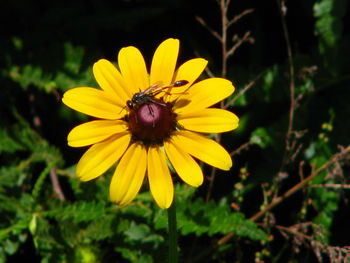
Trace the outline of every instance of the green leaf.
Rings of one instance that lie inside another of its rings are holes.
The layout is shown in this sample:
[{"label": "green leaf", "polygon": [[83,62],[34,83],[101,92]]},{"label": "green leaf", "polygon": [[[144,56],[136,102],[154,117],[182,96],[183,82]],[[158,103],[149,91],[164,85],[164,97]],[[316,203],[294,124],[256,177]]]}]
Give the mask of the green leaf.
[{"label": "green leaf", "polygon": [[44,73],[41,67],[38,66],[26,65],[22,67],[17,66],[13,66],[10,70],[9,75],[12,79],[13,81],[17,82],[21,86],[23,90],[26,90],[32,85],[46,92],[51,92],[52,89],[56,88],[56,84],[52,81],[52,77],[49,73]]},{"label": "green leaf", "polygon": [[0,192],[4,191],[3,187],[16,187],[14,186],[20,187],[27,176],[26,171],[27,170],[30,163],[27,161],[22,161],[22,162],[12,165],[12,164],[0,168]]},{"label": "green leaf", "polygon": [[12,235],[17,236],[19,237],[22,232],[28,229],[28,228],[31,218],[30,216],[26,216],[19,220],[14,224],[8,227],[1,229],[0,230],[0,241],[8,238]]},{"label": "green leaf", "polygon": [[141,250],[132,249],[124,247],[117,247],[116,250],[117,252],[121,253],[122,256],[130,262],[149,263],[153,263],[152,256],[144,253],[143,254]]},{"label": "green leaf", "polygon": [[0,153],[13,153],[17,151],[23,150],[24,148],[14,137],[9,134],[11,131],[6,130],[2,128],[0,128]]},{"label": "green leaf", "polygon": [[92,263],[101,262],[100,256],[101,258],[101,252],[97,247],[89,246],[79,246],[74,249],[74,253],[72,259],[71,257],[70,262],[75,263]]},{"label": "green leaf", "polygon": [[91,222],[87,227],[84,232],[84,237],[90,240],[97,240],[95,241],[102,240],[112,237],[115,233],[114,228],[115,230],[115,222],[116,224],[115,218],[116,218],[115,214],[111,214],[109,215],[103,214],[105,215],[101,215],[98,219],[91,221]]},{"label": "green leaf", "polygon": [[59,208],[44,212],[43,215],[48,217],[52,217],[58,220],[72,220],[74,223],[87,222],[101,218],[101,215],[104,215],[106,211],[105,205],[101,203],[92,202],[88,202],[80,201],[82,202],[77,202],[69,205],[63,206]]},{"label": "green leaf", "polygon": [[[255,223],[245,218],[244,214],[237,212],[232,212],[229,207],[224,202],[220,205],[212,201],[205,204],[202,199],[197,199],[190,203],[190,207],[187,207],[188,201],[181,202],[177,201],[177,218],[178,228],[182,235],[194,234],[198,236],[205,234],[212,236],[216,234],[227,234],[233,232],[238,236],[246,237],[255,240],[267,240],[267,236],[263,231],[259,229]],[[163,229],[167,227],[167,218],[166,211],[160,211],[155,215],[154,224],[156,229]]]},{"label": "green leaf", "polygon": [[124,233],[127,238],[132,241],[139,241],[142,243],[154,243],[158,244],[164,241],[163,237],[157,234],[153,233],[149,225],[143,224],[136,224],[135,222],[131,222],[131,223],[128,229]]},{"label": "green leaf", "polygon": [[40,191],[43,187],[44,185],[44,181],[49,174],[52,169],[53,169],[54,165],[54,163],[51,163],[41,172],[38,178],[35,183],[34,188],[33,186],[32,197],[35,199],[37,199],[40,193]]},{"label": "green leaf", "polygon": [[65,43],[64,46],[65,56],[64,65],[64,69],[71,73],[78,74],[80,70],[81,65],[84,54],[85,53],[83,48],[81,47],[75,47],[70,43]]},{"label": "green leaf", "polygon": [[319,51],[323,57],[324,65],[333,75],[337,75],[338,69],[338,63],[341,59],[341,55],[338,52],[343,32],[343,22],[342,20],[345,13],[347,2],[346,0],[318,0],[314,5],[314,15],[316,19],[315,26],[315,33],[319,38]]},{"label": "green leaf", "polygon": [[267,129],[260,127],[258,128],[252,132],[252,134],[250,138],[250,142],[259,146],[264,149],[272,144],[273,140],[269,133],[268,133]]}]

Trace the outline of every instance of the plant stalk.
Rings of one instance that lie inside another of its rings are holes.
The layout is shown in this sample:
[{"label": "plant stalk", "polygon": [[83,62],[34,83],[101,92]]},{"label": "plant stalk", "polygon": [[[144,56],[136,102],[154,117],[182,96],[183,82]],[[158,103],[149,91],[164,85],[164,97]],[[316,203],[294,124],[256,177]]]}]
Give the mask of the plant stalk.
[{"label": "plant stalk", "polygon": [[177,235],[177,227],[176,214],[176,210],[175,199],[169,209],[167,209],[168,215],[169,238],[169,263],[178,263],[178,254]]}]

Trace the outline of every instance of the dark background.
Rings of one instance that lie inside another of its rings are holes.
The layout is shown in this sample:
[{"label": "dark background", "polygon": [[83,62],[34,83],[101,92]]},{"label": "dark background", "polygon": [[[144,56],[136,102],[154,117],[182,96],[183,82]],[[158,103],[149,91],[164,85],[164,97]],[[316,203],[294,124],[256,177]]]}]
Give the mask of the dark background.
[{"label": "dark background", "polygon": [[[42,68],[44,73],[53,76],[64,67],[65,52],[64,45],[68,43],[75,47],[82,47],[84,51],[81,71],[87,70],[97,59],[106,58],[115,62],[119,48],[131,45],[138,47],[149,63],[157,45],[168,37],[179,38],[181,45],[179,63],[198,56],[208,59],[210,69],[217,77],[221,74],[221,44],[194,17],[199,16],[213,29],[220,32],[221,28],[220,10],[216,1],[184,0],[149,1],[145,0],[116,1],[5,1],[1,0],[0,41],[1,92],[0,105],[1,116],[0,124],[6,126],[14,121],[10,109],[14,107],[32,124],[33,115],[41,116],[41,124],[37,128],[42,136],[59,149],[65,157],[66,166],[74,165],[82,152],[66,146],[66,133],[81,121],[76,116],[62,115],[60,97],[65,90],[72,87],[60,86],[53,92],[38,91],[33,85],[23,88],[11,75],[10,67],[23,67],[28,64]],[[230,41],[235,33],[240,36],[250,30],[255,43],[244,43],[229,61],[227,78],[233,81],[238,92],[260,73],[271,72],[273,80],[269,85],[266,78],[259,79],[245,95],[245,102],[239,101],[230,109],[241,117],[241,127],[233,134],[223,135],[223,143],[228,150],[232,151],[249,140],[256,129],[262,126],[272,142],[266,147],[254,145],[236,157],[232,177],[218,175],[213,192],[214,200],[230,194],[233,184],[238,182],[242,167],[248,167],[250,176],[246,183],[252,190],[246,192],[240,208],[248,218],[258,211],[263,199],[260,183],[275,183],[276,173],[281,163],[289,109],[289,84],[287,48],[277,2],[272,0],[266,1],[253,0],[231,2],[228,14],[232,18],[247,9],[254,9],[253,13],[246,16],[233,25],[228,32]],[[333,19],[339,19],[340,31],[335,30],[338,37],[334,44],[322,49],[322,37],[317,33],[317,18],[313,9],[316,1],[295,0],[286,2],[286,20],[296,74],[296,93],[304,95],[295,114],[295,130],[307,130],[307,134],[300,140],[303,146],[295,164],[289,164],[286,168],[286,173],[297,175],[289,177],[279,185],[279,192],[283,192],[298,182],[298,162],[303,159],[310,145],[317,145],[322,124],[331,122],[333,129],[329,136],[325,151],[320,150],[320,155],[328,158],[342,145],[346,146],[349,142],[350,124],[349,87],[350,81],[349,54],[350,12],[346,1],[334,1]],[[328,228],[330,245],[345,246],[350,242],[348,190],[340,190],[336,208],[331,215],[332,221]],[[303,221],[313,221],[321,208],[316,206],[311,209],[304,218],[300,218],[300,210],[306,196],[300,192],[273,210],[276,224],[288,226]],[[306,80],[299,76],[303,68],[316,65],[317,71],[307,77],[314,87],[303,93]],[[283,242],[288,242],[273,229],[276,241],[271,244],[271,253],[277,257]],[[347,184],[349,169],[345,166],[343,176],[337,183]],[[32,246],[24,247],[21,256],[34,254]],[[204,197],[208,188],[207,181],[197,194]],[[298,262],[310,262],[316,259],[308,249],[309,257],[303,261],[300,257]],[[295,251],[290,247],[281,258],[287,258]],[[19,38],[22,46],[18,49],[13,43]],[[228,252],[226,259],[234,256]],[[242,249],[252,248],[243,244]],[[305,167],[305,174],[311,169]],[[319,197],[311,195],[310,199]]]}]

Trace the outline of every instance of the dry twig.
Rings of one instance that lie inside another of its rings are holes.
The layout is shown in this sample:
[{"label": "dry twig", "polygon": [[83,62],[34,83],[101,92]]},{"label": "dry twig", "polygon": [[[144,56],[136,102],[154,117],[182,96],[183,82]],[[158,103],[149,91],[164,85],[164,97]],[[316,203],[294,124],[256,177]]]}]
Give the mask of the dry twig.
[{"label": "dry twig", "polygon": [[[221,43],[222,55],[222,68],[221,73],[222,77],[226,77],[227,73],[227,65],[229,57],[233,55],[238,48],[245,42],[253,42],[254,40],[250,35],[250,31],[247,31],[241,39],[236,35],[233,37],[234,45],[228,47],[227,39],[228,37],[228,31],[229,27],[246,15],[252,13],[253,11],[252,9],[248,9],[231,19],[228,18],[228,9],[230,4],[230,0],[219,0],[218,3],[220,8],[221,16],[221,33],[219,33],[207,25],[207,24],[203,18],[196,16],[197,21],[203,26]],[[216,168],[212,168],[211,173],[208,179],[209,180],[209,184],[206,196],[206,201],[209,201],[212,191],[216,173]],[[218,135],[216,137],[216,141],[220,142],[222,136]],[[220,103],[221,108],[226,108],[223,102]],[[209,76],[213,75],[208,68],[207,72]],[[251,87],[247,87],[244,92],[250,88]]]},{"label": "dry twig", "polygon": [[53,187],[53,189],[55,193],[60,200],[65,200],[65,197],[61,188],[57,175],[57,167],[55,166],[50,172],[50,176]]},{"label": "dry twig", "polygon": [[[296,249],[302,245],[311,247],[320,263],[324,262],[324,258],[323,255],[327,255],[331,263],[346,263],[350,262],[350,247],[342,247],[332,246],[324,244],[317,240],[317,237],[322,237],[322,233],[316,226],[311,223],[303,223],[287,227],[276,225],[275,226],[281,233],[286,239],[292,238],[293,244]],[[310,231],[312,233],[305,234]]]},{"label": "dry twig", "polygon": [[[343,160],[350,158],[350,144],[346,148],[344,148],[339,152],[335,154],[325,163],[320,167],[312,171],[310,175],[297,184],[292,187],[287,191],[283,195],[275,197],[266,207],[258,212],[249,219],[255,221],[279,204],[292,195],[304,187],[319,174],[327,169],[331,166]],[[225,236],[218,241],[218,244],[224,244],[234,236],[234,233],[230,233]]]},{"label": "dry twig", "polygon": [[288,127],[285,140],[285,151],[283,157],[280,171],[283,171],[288,159],[289,159],[289,155],[295,147],[295,143],[291,142],[293,133],[294,114],[296,109],[295,86],[295,72],[293,60],[293,55],[287,26],[285,16],[287,11],[284,0],[277,0],[278,6],[279,8],[281,21],[283,29],[283,32],[286,44],[288,60],[289,68],[289,81],[290,99],[289,118]]}]

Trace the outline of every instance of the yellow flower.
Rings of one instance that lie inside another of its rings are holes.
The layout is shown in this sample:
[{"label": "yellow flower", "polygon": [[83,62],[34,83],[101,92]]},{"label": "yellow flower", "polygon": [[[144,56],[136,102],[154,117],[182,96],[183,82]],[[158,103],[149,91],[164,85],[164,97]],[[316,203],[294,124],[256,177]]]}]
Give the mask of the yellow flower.
[{"label": "yellow flower", "polygon": [[173,184],[167,161],[169,161],[180,178],[189,185],[196,187],[203,183],[203,175],[200,167],[193,157],[222,170],[229,170],[232,165],[231,157],[221,145],[200,133],[220,133],[235,129],[238,125],[238,117],[229,111],[209,107],[230,96],[234,90],[232,83],[224,78],[211,78],[195,82],[207,65],[207,61],[201,58],[192,59],[184,63],[175,71],[179,48],[179,40],[170,38],[161,43],[154,54],[149,75],[143,57],[139,50],[132,46],[121,49],[118,55],[119,70],[109,61],[102,59],[94,64],[93,71],[95,78],[102,90],[88,87],[80,87],[69,90],[63,96],[63,103],[75,110],[99,119],[79,125],[68,134],[68,145],[74,147],[90,146],[77,164],[76,174],[83,181],[91,180],[101,175],[118,161],[110,186],[110,199],[123,207],[134,199],[141,187],[146,175],[148,179],[152,195],[160,208],[167,208],[171,205],[174,194]]}]

